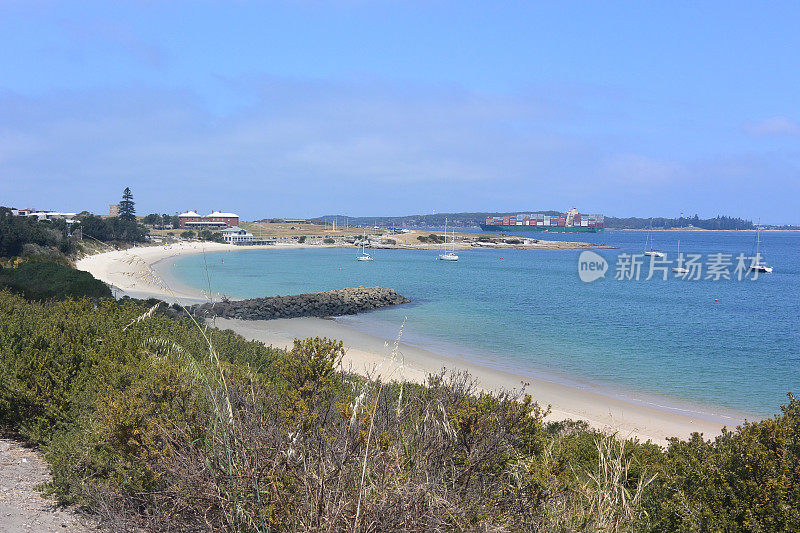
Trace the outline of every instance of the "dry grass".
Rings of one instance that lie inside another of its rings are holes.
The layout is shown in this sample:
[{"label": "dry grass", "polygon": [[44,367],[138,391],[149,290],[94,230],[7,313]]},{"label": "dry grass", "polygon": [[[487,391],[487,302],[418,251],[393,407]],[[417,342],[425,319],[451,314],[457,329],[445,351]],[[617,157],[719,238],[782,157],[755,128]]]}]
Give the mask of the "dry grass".
[{"label": "dry grass", "polygon": [[331,225],[300,223],[282,223],[260,222],[244,222],[239,225],[260,238],[272,237],[309,236],[340,236],[347,235],[360,236],[365,232],[369,235],[383,235],[387,231],[383,229],[364,228],[351,226],[349,227],[337,224],[335,232]]}]

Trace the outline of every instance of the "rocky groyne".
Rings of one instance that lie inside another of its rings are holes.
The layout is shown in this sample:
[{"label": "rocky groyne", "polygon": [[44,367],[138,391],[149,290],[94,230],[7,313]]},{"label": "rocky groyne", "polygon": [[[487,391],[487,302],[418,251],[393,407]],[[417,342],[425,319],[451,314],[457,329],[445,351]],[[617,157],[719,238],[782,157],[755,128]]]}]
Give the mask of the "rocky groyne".
[{"label": "rocky groyne", "polygon": [[392,289],[381,287],[358,287],[341,289],[324,292],[220,302],[194,305],[190,309],[191,313],[199,317],[217,317],[250,320],[268,320],[281,318],[318,317],[349,315],[393,305],[408,303],[409,300]]}]

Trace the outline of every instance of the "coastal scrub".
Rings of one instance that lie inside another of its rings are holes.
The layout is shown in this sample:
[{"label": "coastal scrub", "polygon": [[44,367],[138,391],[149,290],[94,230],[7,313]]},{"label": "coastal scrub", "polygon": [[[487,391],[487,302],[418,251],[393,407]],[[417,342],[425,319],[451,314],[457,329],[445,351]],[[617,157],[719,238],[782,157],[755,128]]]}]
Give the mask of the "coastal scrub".
[{"label": "coastal scrub", "polygon": [[37,303],[0,290],[0,423],[43,447],[54,479],[46,491],[96,514],[113,529],[138,528],[149,531],[795,531],[800,530],[800,403],[792,396],[777,417],[726,431],[713,441],[696,434],[688,441],[672,440],[667,448],[601,433],[580,422],[544,422],[545,410],[523,391],[485,394],[467,374],[439,373],[418,384],[362,378],[342,371],[342,343],[326,339],[298,340],[289,352],[246,341],[232,332],[215,330],[187,316],[177,318],[161,304],[86,300]]}]

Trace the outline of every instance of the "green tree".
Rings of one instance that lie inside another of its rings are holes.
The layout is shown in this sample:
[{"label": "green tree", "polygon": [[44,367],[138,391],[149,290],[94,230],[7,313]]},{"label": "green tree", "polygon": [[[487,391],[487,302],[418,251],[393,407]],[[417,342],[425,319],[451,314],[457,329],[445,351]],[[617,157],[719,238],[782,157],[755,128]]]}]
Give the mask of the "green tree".
[{"label": "green tree", "polygon": [[210,230],[205,229],[198,232],[198,238],[201,240],[216,242],[221,243],[225,243],[225,240],[220,232],[214,232]]},{"label": "green tree", "polygon": [[143,223],[155,226],[159,226],[162,224],[162,220],[161,216],[156,213],[152,213],[147,215],[143,219]]},{"label": "green tree", "polygon": [[63,220],[39,221],[34,217],[14,216],[9,209],[0,207],[0,257],[11,257],[24,255],[24,248],[28,245],[56,248],[63,253],[71,253],[74,249],[74,244],[68,237],[66,225]]},{"label": "green tree", "polygon": [[135,203],[133,200],[133,196],[129,187],[126,187],[123,192],[122,200],[119,204],[119,218],[127,220],[135,220]]},{"label": "green tree", "polygon": [[146,229],[134,220],[128,220],[121,217],[110,218],[104,219],[98,216],[90,215],[84,217],[80,217],[80,228],[84,235],[105,242],[112,241],[135,242],[143,242],[147,233]]}]

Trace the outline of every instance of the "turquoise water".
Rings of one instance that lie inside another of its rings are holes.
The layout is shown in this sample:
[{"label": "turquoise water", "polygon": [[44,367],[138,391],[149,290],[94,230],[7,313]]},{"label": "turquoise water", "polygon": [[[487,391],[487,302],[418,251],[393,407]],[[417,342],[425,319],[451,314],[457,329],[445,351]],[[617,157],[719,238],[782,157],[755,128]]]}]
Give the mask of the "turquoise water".
[{"label": "turquoise water", "polygon": [[[766,416],[777,413],[787,391],[800,391],[800,232],[763,232],[761,251],[775,271],[754,281],[613,280],[618,253],[643,253],[644,232],[608,231],[597,235],[580,235],[580,240],[612,245],[620,249],[597,251],[610,262],[607,277],[592,283],[581,283],[576,272],[580,251],[462,250],[459,263],[437,262],[435,251],[371,250],[374,262],[356,262],[356,249],[247,250],[188,256],[173,261],[172,275],[183,284],[213,290],[235,297],[256,297],[321,291],[350,286],[387,285],[413,300],[412,304],[377,311],[342,320],[355,328],[394,338],[405,316],[404,341],[505,370],[524,373],[548,372],[595,386],[727,408],[753,416]],[[674,255],[679,238],[681,253],[753,253],[754,233],[737,232],[655,232],[655,247]]]}]

